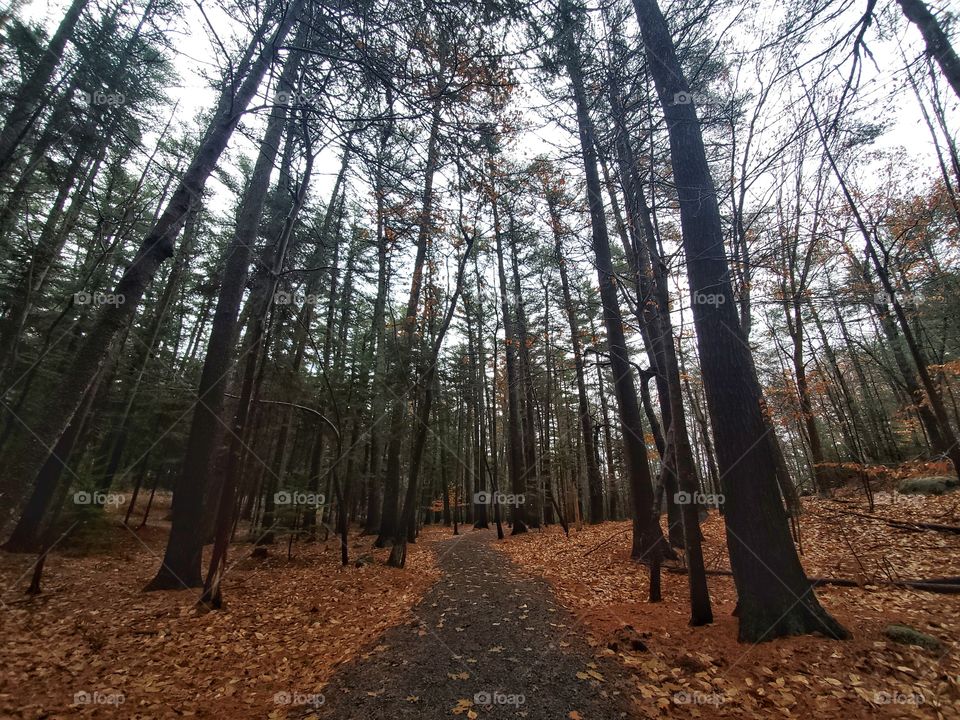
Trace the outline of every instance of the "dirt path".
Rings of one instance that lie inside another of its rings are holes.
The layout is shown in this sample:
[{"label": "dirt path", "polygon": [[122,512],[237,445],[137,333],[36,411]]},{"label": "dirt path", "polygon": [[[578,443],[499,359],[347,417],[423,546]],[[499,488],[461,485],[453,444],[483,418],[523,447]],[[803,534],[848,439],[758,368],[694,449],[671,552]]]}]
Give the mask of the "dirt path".
[{"label": "dirt path", "polygon": [[620,689],[627,687],[617,666],[594,657],[569,614],[554,602],[554,594],[544,580],[523,578],[515,564],[489,544],[496,536],[490,531],[467,531],[465,535],[437,542],[436,549],[444,576],[413,610],[415,621],[389,630],[373,652],[344,666],[324,690],[322,707],[298,709],[293,715],[300,718],[313,714],[321,719],[364,720],[379,718],[523,717],[544,720],[574,718],[611,720],[627,716],[627,702]]}]

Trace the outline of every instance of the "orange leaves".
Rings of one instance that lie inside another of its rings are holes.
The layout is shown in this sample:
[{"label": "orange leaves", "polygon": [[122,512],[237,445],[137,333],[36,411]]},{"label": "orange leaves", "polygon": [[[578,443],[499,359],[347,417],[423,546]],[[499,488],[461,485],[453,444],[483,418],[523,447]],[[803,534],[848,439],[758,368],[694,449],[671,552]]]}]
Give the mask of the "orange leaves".
[{"label": "orange leaves", "polygon": [[960,360],[954,360],[943,364],[933,364],[928,366],[929,370],[934,373],[943,373],[952,376],[960,375]]},{"label": "orange leaves", "polygon": [[[629,559],[631,539],[629,522],[607,523],[572,531],[569,539],[555,529],[513,537],[498,547],[527,570],[550,581],[561,603],[574,612],[596,653],[618,659],[634,682],[620,687],[632,696],[637,717],[721,717],[738,718],[814,716],[821,720],[845,720],[852,717],[953,717],[949,712],[960,700],[960,659],[886,641],[882,632],[890,622],[902,622],[948,642],[960,642],[960,598],[866,585],[859,588],[820,587],[816,590],[825,606],[853,632],[855,638],[840,644],[809,636],[746,647],[736,641],[736,593],[730,577],[709,577],[716,623],[704,628],[688,628],[686,577],[681,573],[663,573],[663,603],[646,604],[647,571]],[[817,498],[803,498],[804,513],[800,516],[805,568],[811,576],[855,577],[861,564],[872,577],[960,575],[960,546],[955,536],[908,533],[862,518],[833,519],[830,509],[837,504]],[[878,512],[891,518],[960,521],[957,499],[897,496],[877,492]],[[702,527],[708,567],[728,570],[723,519],[712,512]],[[895,470],[847,463],[836,466],[847,473],[931,474],[934,463],[911,463]],[[846,489],[838,491],[848,509],[863,496]],[[586,667],[575,675],[579,682],[599,682]],[[642,639],[635,650],[625,638]]]},{"label": "orange leaves", "polygon": [[[379,652],[374,642],[387,629],[406,620],[407,614],[437,576],[431,550],[411,544],[406,569],[401,573],[384,566],[386,550],[370,551],[371,540],[351,537],[351,558],[373,553],[379,562],[341,570],[338,540],[294,545],[294,558],[288,561],[280,545],[261,561],[243,560],[232,566],[224,580],[226,609],[199,615],[193,610],[197,592],[141,593],[142,588],[154,571],[162,550],[163,534],[140,533],[146,545],[126,545],[112,555],[66,557],[55,554],[48,559],[44,595],[28,604],[9,605],[0,624],[0,643],[4,672],[0,676],[0,717],[74,717],[107,715],[169,718],[174,707],[188,708],[199,717],[230,717],[238,720],[288,716],[290,698],[317,696],[338,665],[365,652]],[[17,600],[22,590],[15,582],[33,557],[4,554],[0,559],[0,579],[4,588],[15,587]],[[75,693],[124,696],[119,712],[93,704],[71,707]],[[232,557],[243,558],[250,550],[235,545]]]}]

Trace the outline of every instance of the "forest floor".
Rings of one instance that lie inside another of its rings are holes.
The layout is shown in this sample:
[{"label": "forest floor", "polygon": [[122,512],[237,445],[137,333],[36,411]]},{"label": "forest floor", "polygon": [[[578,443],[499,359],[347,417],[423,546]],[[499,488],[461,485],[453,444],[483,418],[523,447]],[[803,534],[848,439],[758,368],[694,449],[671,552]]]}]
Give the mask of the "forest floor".
[{"label": "forest floor", "polygon": [[[388,550],[372,550],[373,537],[350,537],[351,566],[341,568],[338,540],[295,544],[288,560],[286,541],[271,545],[267,559],[249,559],[251,545],[241,543],[231,548],[231,566],[223,581],[225,608],[201,614],[195,608],[198,591],[141,592],[158,568],[169,526],[157,520],[134,534],[115,523],[100,540],[105,550],[83,554],[54,552],[47,558],[41,596],[25,596],[35,555],[0,554],[0,718],[163,718],[178,717],[256,719],[284,716],[295,693],[317,694],[338,666],[372,647],[386,629],[404,621],[415,604],[439,576],[429,539],[440,531],[428,528],[423,542],[409,548],[407,570],[399,571],[385,566]],[[375,561],[357,568],[352,562],[367,554]]]},{"label": "forest floor", "polygon": [[[196,591],[141,593],[158,564],[169,526],[157,520],[135,534],[114,522],[83,552],[59,549],[48,558],[41,596],[24,596],[34,556],[0,553],[0,718],[116,717],[135,718],[199,717],[328,719],[525,717],[531,720],[614,720],[619,717],[798,717],[815,713],[819,719],[874,717],[960,717],[960,596],[882,586],[880,580],[960,576],[960,535],[893,527],[865,514],[867,505],[851,490],[829,499],[805,498],[801,526],[805,567],[811,576],[854,579],[860,587],[822,586],[817,591],[822,602],[854,635],[842,643],[815,636],[780,639],[756,645],[738,643],[732,579],[710,576],[715,622],[706,628],[688,628],[686,577],[665,571],[662,603],[646,604],[647,571],[629,559],[630,523],[607,523],[572,530],[568,539],[558,526],[496,541],[493,531],[466,531],[453,537],[449,528],[428,526],[409,552],[404,572],[385,567],[387,550],[372,550],[373,537],[350,537],[351,561],[370,555],[374,562],[340,568],[338,540],[294,545],[289,560],[285,541],[272,546],[266,559],[250,559],[250,545],[237,544],[224,585],[225,609],[204,614],[195,610]],[[872,515],[903,521],[960,525],[960,494],[921,498],[880,492]],[[728,570],[722,518],[712,513],[703,525],[708,568]],[[894,643],[883,634],[889,623],[901,623],[938,638],[944,646],[936,651]]]},{"label": "forest floor", "polygon": [[[960,718],[960,594],[938,594],[872,584],[882,580],[960,576],[960,535],[896,528],[849,512],[867,513],[866,502],[851,490],[829,499],[805,498],[801,524],[804,566],[811,577],[852,578],[863,584],[858,587],[821,586],[816,591],[823,605],[852,632],[852,640],[836,641],[816,636],[779,639],[759,644],[738,643],[734,585],[731,577],[711,576],[709,580],[715,622],[708,627],[690,628],[686,574],[663,573],[663,603],[644,603],[648,590],[647,568],[630,561],[630,522],[608,523],[572,530],[568,539],[558,527],[511,537],[498,547],[534,578],[545,578],[555,590],[559,603],[574,613],[597,657],[615,658],[631,675],[630,692],[640,717],[802,717],[815,714],[817,718],[918,717]],[[872,514],[896,520],[960,525],[960,494],[926,497],[880,492]],[[729,570],[722,518],[713,511],[703,525],[705,558],[708,569]],[[889,623],[903,624],[938,638],[944,645],[938,652],[893,642],[883,634]],[[646,649],[634,651],[626,639],[639,632]]]},{"label": "forest floor", "polygon": [[549,585],[541,579],[527,577],[492,547],[496,537],[492,530],[467,530],[434,546],[444,576],[414,609],[412,622],[388,631],[373,653],[341,668],[324,691],[325,703],[317,709],[305,708],[294,717],[345,720],[372,720],[376,718],[420,718],[436,720],[458,716],[472,720],[479,717],[525,717],[535,719],[593,718],[607,720],[630,716],[630,703],[622,690],[630,687],[626,670],[608,658],[596,658],[570,613],[557,605]]}]

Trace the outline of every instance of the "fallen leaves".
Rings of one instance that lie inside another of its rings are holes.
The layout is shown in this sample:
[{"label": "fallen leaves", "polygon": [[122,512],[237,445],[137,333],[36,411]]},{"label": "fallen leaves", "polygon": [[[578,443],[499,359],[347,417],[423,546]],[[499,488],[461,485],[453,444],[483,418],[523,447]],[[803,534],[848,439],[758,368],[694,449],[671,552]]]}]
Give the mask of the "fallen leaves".
[{"label": "fallen leaves", "polygon": [[[472,711],[473,701],[465,698],[457,700],[457,705],[451,709],[451,712],[456,715],[467,713],[468,718],[476,718],[476,711]],[[469,714],[473,712],[473,715]]]},{"label": "fallen leaves", "polygon": [[575,676],[579,679],[584,680],[594,679],[600,682],[604,682],[604,676],[596,670],[592,668],[589,668],[585,671],[577,672]]},{"label": "fallen leaves", "polygon": [[[0,717],[32,719],[43,717],[93,717],[104,710],[92,703],[73,706],[75,692],[122,693],[124,717],[169,717],[174,706],[197,718],[285,718],[291,706],[275,704],[277,693],[317,694],[340,665],[356,656],[384,650],[375,641],[390,627],[409,620],[409,611],[438,576],[429,541],[409,546],[406,570],[399,572],[384,565],[387,550],[368,550],[373,539],[351,538],[351,555],[372,552],[378,561],[360,568],[340,569],[338,540],[293,545],[294,558],[287,561],[285,545],[276,545],[265,560],[237,560],[224,579],[225,609],[200,615],[194,611],[197,591],[141,593],[156,568],[167,533],[149,525],[137,541],[124,530],[118,531],[132,542],[111,555],[68,557],[53,554],[47,560],[43,595],[24,601],[22,575],[34,560],[32,556],[0,554],[0,586],[13,589],[5,593],[0,626],[0,657],[4,669],[0,676]],[[242,545],[231,548],[232,559],[245,558],[249,550]]]},{"label": "fallen leaves", "polygon": [[[960,661],[951,649],[960,641],[960,596],[931,594],[875,585],[849,588],[824,585],[816,590],[824,605],[854,633],[854,639],[840,644],[814,636],[788,638],[755,646],[737,644],[737,620],[732,614],[737,599],[731,577],[709,577],[715,623],[704,628],[689,628],[688,593],[684,574],[663,573],[663,603],[647,604],[647,568],[630,560],[630,524],[618,522],[587,526],[566,536],[556,529],[516,536],[497,546],[532,576],[545,577],[554,587],[560,600],[586,627],[587,640],[597,654],[614,657],[634,676],[633,696],[638,717],[656,718],[682,713],[695,717],[797,717],[815,714],[818,720],[864,717],[960,717]],[[844,516],[839,522],[831,511],[831,501],[804,497],[805,511],[801,518],[805,568],[810,575],[875,579],[960,575],[960,537],[928,532],[909,532],[863,518]],[[907,522],[960,523],[960,496],[931,497],[894,495],[877,488],[875,513]],[[883,630],[892,622],[900,622],[942,640],[947,651],[939,653],[885,641]],[[729,569],[722,518],[713,513],[703,525],[705,559],[709,568]],[[578,681],[600,681],[586,668],[576,674]]]}]

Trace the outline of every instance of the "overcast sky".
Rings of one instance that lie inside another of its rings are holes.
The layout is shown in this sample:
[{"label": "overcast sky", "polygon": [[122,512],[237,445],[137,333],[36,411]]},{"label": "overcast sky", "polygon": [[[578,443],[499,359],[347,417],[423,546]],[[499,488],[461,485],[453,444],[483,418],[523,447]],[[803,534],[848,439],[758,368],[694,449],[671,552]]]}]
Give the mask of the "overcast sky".
[{"label": "overcast sky", "polygon": [[[873,57],[864,59],[859,93],[855,105],[866,119],[885,120],[891,127],[876,143],[873,150],[907,149],[909,160],[936,173],[930,136],[911,90],[903,88],[902,59],[897,38],[880,38],[875,27],[866,36]],[[170,113],[173,102],[177,103],[175,122],[189,127],[197,113],[213,105],[214,96],[202,74],[217,67],[208,21],[222,40],[235,39],[239,44],[247,40],[243,28],[213,2],[206,2],[202,14],[193,2],[185,2],[179,22],[174,64],[181,81],[166,91],[172,102],[163,112]],[[769,35],[785,13],[793,11],[792,4],[778,0],[762,0],[756,10],[746,11],[738,6],[710,19],[727,58],[750,55],[761,38]],[[516,96],[528,126],[516,143],[513,156],[529,158],[539,153],[575,152],[577,137],[564,131],[540,111],[545,101],[534,88],[528,87]],[[774,137],[789,127],[802,95],[801,84],[795,80],[773,100],[764,117],[765,128],[761,142],[772,142]],[[315,198],[327,199],[340,163],[338,148],[322,151],[316,163],[312,193]],[[67,2],[33,1],[23,6],[22,15],[54,29]],[[742,68],[736,82],[740,89],[756,88],[758,81],[767,82],[774,69],[749,63]],[[922,47],[919,34],[905,22],[900,23],[899,35],[905,38],[904,48],[908,58],[916,57]],[[210,186],[216,193],[212,208],[225,209],[232,200],[212,176]],[[254,146],[236,133],[230,151],[234,158],[241,152],[253,155]],[[844,21],[836,21],[830,28],[853,26],[866,3],[856,3]],[[957,102],[949,88],[941,95],[951,109],[952,127],[957,127]],[[803,48],[808,57],[832,41],[826,34]],[[859,179],[867,183],[887,180],[879,174],[883,166],[879,160],[873,175],[860,173]],[[899,11],[893,0],[880,0],[880,12]],[[774,180],[772,176],[756,185],[756,194],[761,196]],[[804,68],[805,81],[811,84],[815,67]],[[678,287],[683,303],[676,306],[679,313],[687,302],[684,287]],[[532,71],[519,69],[519,80],[530,79]],[[532,66],[537,60],[531,58],[518,60],[519,65]],[[837,67],[834,80],[847,72],[848,66]],[[154,126],[159,130],[168,119],[165,114]],[[880,25],[888,31],[891,23],[882,21]],[[676,321],[691,320],[685,314]],[[953,7],[960,10],[960,0]],[[635,29],[627,27],[628,36]],[[360,188],[360,198],[367,194]]]}]

